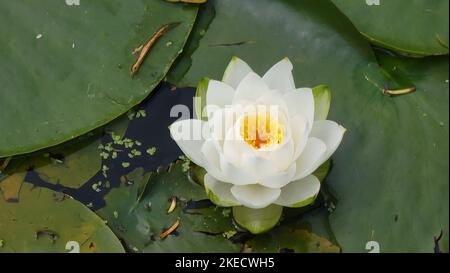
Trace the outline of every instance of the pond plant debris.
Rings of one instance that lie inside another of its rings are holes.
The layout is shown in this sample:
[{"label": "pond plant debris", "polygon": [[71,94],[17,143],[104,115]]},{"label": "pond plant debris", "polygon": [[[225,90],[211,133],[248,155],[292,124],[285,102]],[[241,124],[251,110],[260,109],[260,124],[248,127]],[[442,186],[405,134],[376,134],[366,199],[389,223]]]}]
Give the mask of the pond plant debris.
[{"label": "pond plant debris", "polygon": [[179,23],[170,23],[161,27],[150,39],[145,46],[140,46],[134,49],[133,54],[138,54],[136,53],[140,52],[140,54],[138,59],[136,63],[132,66],[131,71],[131,75],[134,76],[137,74],[142,64],[149,53],[151,49],[156,43],[171,27],[172,26],[177,24]]},{"label": "pond plant debris", "polygon": [[179,227],[180,223],[180,219],[178,218],[176,222],[168,229],[160,235],[160,239],[162,240],[166,238],[166,237],[172,233]]},{"label": "pond plant debris", "polygon": [[177,199],[174,195],[174,197],[172,197],[171,204],[167,212],[167,214],[168,214],[172,213],[175,209],[177,205]]},{"label": "pond plant debris", "polygon": [[416,87],[412,87],[408,88],[395,90],[386,89],[388,88],[383,89],[383,94],[396,95],[402,95],[411,93],[415,91],[416,91]]}]

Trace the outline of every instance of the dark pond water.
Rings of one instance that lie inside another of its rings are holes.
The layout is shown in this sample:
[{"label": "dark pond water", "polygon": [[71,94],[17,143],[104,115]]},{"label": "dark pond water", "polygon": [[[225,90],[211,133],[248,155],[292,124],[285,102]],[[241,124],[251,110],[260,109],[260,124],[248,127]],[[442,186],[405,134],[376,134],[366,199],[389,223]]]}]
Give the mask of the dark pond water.
[{"label": "dark pond water", "polygon": [[[153,91],[152,95],[136,108],[134,111],[145,110],[146,116],[131,120],[123,138],[128,138],[134,140],[138,140],[144,144],[140,147],[134,147],[142,153],[142,155],[130,159],[127,153],[118,153],[117,158],[103,159],[102,165],[109,167],[107,179],[104,177],[101,169],[79,189],[71,189],[59,184],[53,184],[43,180],[37,173],[31,170],[26,177],[26,181],[37,186],[49,188],[56,191],[66,193],[95,210],[104,206],[104,202],[103,197],[108,193],[110,189],[120,185],[120,177],[127,174],[132,170],[136,168],[142,168],[146,171],[154,171],[161,167],[166,167],[175,160],[182,154],[175,142],[170,138],[168,127],[179,118],[170,116],[172,107],[176,105],[184,105],[188,107],[191,114],[193,107],[193,97],[195,93],[195,88],[176,88],[168,83],[163,83]],[[112,142],[112,136],[106,132],[106,129],[99,129],[104,132],[100,134],[102,145]],[[93,191],[93,185],[99,182],[105,183],[108,181],[110,188],[104,188],[99,192]],[[146,147],[155,147],[157,152],[153,155],[149,155],[146,151]],[[127,168],[122,167],[122,162],[129,162],[130,166]]]}]

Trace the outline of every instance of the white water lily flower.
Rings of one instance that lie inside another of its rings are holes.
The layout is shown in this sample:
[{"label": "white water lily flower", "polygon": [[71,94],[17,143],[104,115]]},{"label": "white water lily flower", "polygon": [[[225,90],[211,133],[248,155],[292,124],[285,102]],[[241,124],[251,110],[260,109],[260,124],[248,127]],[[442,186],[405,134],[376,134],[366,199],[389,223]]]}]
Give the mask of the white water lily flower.
[{"label": "white water lily flower", "polygon": [[333,155],[341,142],[345,129],[333,121],[325,120],[329,109],[330,98],[319,93],[315,97],[311,88],[296,88],[292,74],[293,64],[286,58],[275,65],[261,78],[243,61],[234,57],[226,70],[222,81],[209,80],[203,83],[206,88],[206,103],[207,121],[196,119],[177,121],[170,127],[171,135],[188,158],[207,171],[204,180],[205,187],[210,199],[219,206],[238,206],[254,209],[262,209],[274,204],[287,207],[300,207],[310,204],[316,197],[320,189],[320,181],[312,173]]}]

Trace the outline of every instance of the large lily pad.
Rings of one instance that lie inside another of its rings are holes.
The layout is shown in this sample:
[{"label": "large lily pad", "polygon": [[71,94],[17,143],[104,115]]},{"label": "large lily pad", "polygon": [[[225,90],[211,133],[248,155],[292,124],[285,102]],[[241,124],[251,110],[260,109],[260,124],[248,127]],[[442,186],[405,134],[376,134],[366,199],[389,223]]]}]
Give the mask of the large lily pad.
[{"label": "large lily pad", "polygon": [[[327,180],[330,187],[334,187],[338,202],[330,205],[330,210],[338,209],[332,216],[332,229],[338,229],[336,239],[344,252],[365,251],[367,241],[380,240],[382,251],[433,251],[433,234],[437,236],[441,229],[447,231],[448,213],[448,132],[448,62],[442,60],[434,69],[430,62],[426,74],[410,72],[411,84],[421,85],[416,93],[398,97],[390,97],[382,92],[389,79],[382,74],[369,44],[333,4],[327,1],[293,1],[250,0],[246,1],[209,1],[209,8],[215,10],[215,19],[209,24],[197,24],[195,33],[204,30],[200,40],[191,40],[189,48],[199,47],[191,56],[184,56],[191,65],[185,75],[174,74],[181,84],[194,85],[202,78],[220,79],[229,60],[235,55],[247,61],[258,73],[262,73],[276,62],[286,56],[294,63],[294,76],[297,86],[315,86],[326,83],[333,92],[329,119],[339,121],[348,131],[341,146],[333,157],[333,167]],[[380,196],[388,191],[386,198]],[[444,240],[448,240],[448,235],[444,235]],[[276,31],[257,31],[269,29]],[[201,18],[209,16],[201,14]]]},{"label": "large lily pad", "polygon": [[431,1],[421,0],[333,0],[333,2],[343,13],[347,15],[359,30],[368,40],[377,45],[381,46],[406,54],[419,56],[448,54],[449,38],[449,0],[435,0]]},{"label": "large lily pad", "polygon": [[[435,246],[433,237],[438,237],[442,229],[443,233],[440,245],[442,251],[448,252],[449,232],[448,226],[449,220],[449,178],[448,167],[449,149],[448,58],[429,58],[418,60],[380,55],[380,61],[386,73],[393,79],[392,86],[397,88],[415,86],[419,89],[414,93],[394,98],[371,98],[371,107],[354,109],[360,113],[359,118],[354,120],[343,152],[338,154],[336,159],[337,163],[329,178],[338,200],[337,209],[331,216],[331,225],[340,244],[347,251],[364,251],[367,241],[378,241],[381,252],[432,252]],[[347,167],[343,161],[352,162]]]},{"label": "large lily pad", "polygon": [[[17,154],[27,153],[64,142],[109,122],[143,100],[163,78],[174,60],[181,51],[190,32],[197,13],[197,5],[179,5],[158,0],[133,0],[125,2],[117,0],[81,1],[79,6],[66,4],[67,1],[42,0],[38,2],[30,0],[18,1],[1,0],[0,5],[0,62],[0,126],[1,130],[0,147],[0,158]],[[176,23],[156,44],[150,52],[138,73],[133,79],[130,74],[130,69],[138,57],[131,54],[134,49],[147,42],[156,31],[166,23]]]},{"label": "large lily pad", "polygon": [[70,197],[47,189],[35,187],[25,182],[21,189],[20,202],[7,202],[0,196],[0,252],[54,252],[63,253],[73,251],[78,252],[124,252],[123,248],[120,242],[102,220],[91,211],[80,203]]}]

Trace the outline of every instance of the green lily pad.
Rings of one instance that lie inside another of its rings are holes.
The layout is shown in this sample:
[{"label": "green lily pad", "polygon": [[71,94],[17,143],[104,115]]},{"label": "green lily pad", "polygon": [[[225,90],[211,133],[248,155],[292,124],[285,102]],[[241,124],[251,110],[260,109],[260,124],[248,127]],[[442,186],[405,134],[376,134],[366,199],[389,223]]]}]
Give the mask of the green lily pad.
[{"label": "green lily pad", "polygon": [[289,209],[285,208],[283,212],[283,222],[272,230],[266,233],[254,237],[246,241],[244,245],[247,252],[270,253],[284,252],[307,253],[336,253],[342,251],[336,243],[334,236],[329,228],[328,216],[328,212],[325,207],[320,206],[312,210],[299,214],[300,209]]},{"label": "green lily pad", "polygon": [[[287,56],[293,62],[295,83],[299,87],[327,84],[332,92],[333,98],[328,118],[336,121],[348,129],[342,144],[333,156],[333,167],[327,178],[331,193],[336,195],[338,202],[329,207],[337,210],[332,214],[331,225],[343,252],[364,251],[367,241],[379,240],[382,251],[433,251],[433,236],[439,235],[440,229],[444,230],[443,249],[448,249],[448,205],[448,180],[448,61],[439,59],[427,60],[423,70],[404,72],[419,89],[416,93],[395,97],[383,94],[384,86],[390,83],[389,76],[382,73],[370,45],[332,3],[325,1],[293,1],[248,0],[244,1],[209,1],[203,9],[210,14],[200,14],[200,20],[193,32],[205,31],[201,39],[191,40],[188,48],[198,48],[195,52],[178,63],[186,67],[185,63],[191,62],[190,68],[184,75],[176,74],[184,70],[175,67],[172,77],[182,85],[196,85],[201,78],[221,79],[228,62],[235,55],[246,61],[260,75],[278,61]],[[211,9],[215,14],[214,20],[208,25],[209,21],[202,19],[211,17]],[[277,29],[269,32],[259,31],[268,29]],[[393,85],[392,88],[406,87]]]},{"label": "green lily pad", "polygon": [[306,229],[292,227],[289,225],[283,225],[276,228],[270,232],[259,236],[248,242],[247,245],[251,250],[252,252],[265,253],[289,252],[302,253],[340,253],[340,248],[325,238],[319,236]]},{"label": "green lily pad", "polygon": [[[132,0],[125,3],[119,0],[81,1],[79,6],[67,5],[65,1],[44,0],[40,1],[25,0],[25,1],[0,1],[0,60],[0,83],[1,87],[0,114],[0,126],[2,130],[2,136],[0,140],[0,158],[34,151],[61,143],[74,138],[111,121],[142,101],[164,77],[175,59],[181,52],[193,25],[198,9],[198,5],[177,5],[159,0]],[[135,77],[131,77],[130,67],[137,61],[138,56],[132,55],[133,50],[141,45],[146,44],[155,32],[167,23],[177,23],[155,44]],[[19,23],[15,18],[23,18]]]},{"label": "green lily pad", "polygon": [[449,1],[445,0],[423,1],[425,0],[397,0],[393,1],[373,0],[333,0],[333,2],[344,14],[348,16],[358,29],[368,40],[377,45],[397,51],[404,54],[419,56],[436,55],[444,55],[449,53]]},{"label": "green lily pad", "polygon": [[[239,246],[224,238],[223,233],[233,229],[230,209],[217,208],[207,201],[206,193],[203,187],[189,181],[181,163],[177,163],[171,167],[168,172],[162,171],[156,174],[144,174],[143,169],[137,169],[123,177],[121,187],[113,189],[109,194],[105,196],[106,206],[97,211],[98,215],[107,221],[112,230],[125,242],[129,250],[135,252],[235,252],[239,251]],[[177,222],[179,219],[179,227],[165,238],[159,238],[162,234]],[[176,198],[176,207],[170,214],[168,210],[172,203],[173,198]],[[197,205],[206,201],[206,207]]]},{"label": "green lily pad", "polygon": [[449,209],[447,205],[449,198],[449,178],[448,167],[449,149],[448,58],[433,57],[417,60],[390,56],[385,54],[379,54],[379,60],[386,74],[393,79],[392,88],[417,87],[417,91],[400,97],[368,98],[364,101],[371,102],[371,107],[361,107],[354,109],[360,113],[360,117],[349,124],[349,139],[343,150],[335,159],[335,165],[328,179],[338,200],[336,210],[331,216],[330,222],[337,239],[345,251],[365,251],[366,242],[375,241],[379,243],[381,252],[432,252],[435,247],[433,237],[439,235],[442,229],[441,251],[448,252],[449,232]]},{"label": "green lily pad", "polygon": [[34,187],[26,182],[21,189],[19,202],[7,202],[0,196],[0,252],[54,252],[61,253],[72,252],[124,252],[122,245],[112,232],[98,216],[80,203],[68,196],[42,188]]},{"label": "green lily pad", "polygon": [[101,142],[99,136],[94,136],[85,140],[74,143],[70,143],[56,149],[52,150],[52,153],[46,153],[34,156],[26,162],[44,181],[54,184],[58,184],[69,188],[78,189],[101,169],[102,161],[98,147]]}]

